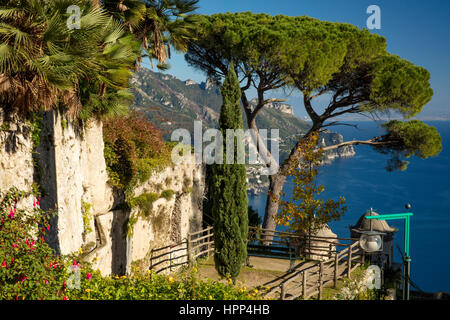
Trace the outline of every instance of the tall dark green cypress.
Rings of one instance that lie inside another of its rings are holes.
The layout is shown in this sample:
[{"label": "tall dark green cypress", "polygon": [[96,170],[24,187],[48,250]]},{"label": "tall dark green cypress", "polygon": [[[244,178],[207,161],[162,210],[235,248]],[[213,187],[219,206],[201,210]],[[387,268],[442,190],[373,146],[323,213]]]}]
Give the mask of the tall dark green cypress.
[{"label": "tall dark green cypress", "polygon": [[223,154],[224,164],[212,164],[208,169],[207,179],[209,198],[209,208],[214,220],[215,266],[219,274],[225,277],[231,277],[234,281],[239,274],[247,256],[248,226],[248,204],[246,174],[245,164],[237,164],[237,142],[235,137],[234,150],[234,164],[226,164],[226,129],[243,129],[242,113],[240,104],[241,92],[239,82],[232,62],[221,90],[223,101],[219,121],[219,127],[223,137]]}]

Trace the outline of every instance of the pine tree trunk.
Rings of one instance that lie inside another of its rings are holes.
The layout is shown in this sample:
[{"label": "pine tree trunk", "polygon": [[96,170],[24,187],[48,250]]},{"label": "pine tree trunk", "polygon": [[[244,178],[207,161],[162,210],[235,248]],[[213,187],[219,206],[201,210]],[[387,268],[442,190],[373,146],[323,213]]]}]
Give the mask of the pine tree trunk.
[{"label": "pine tree trunk", "polygon": [[[269,176],[269,188],[267,197],[265,214],[263,224],[263,228],[273,230],[275,230],[276,226],[275,219],[274,219],[277,214],[279,205],[277,201],[272,201],[273,199],[277,199],[280,195],[286,179],[287,178],[279,173],[275,174],[276,175]],[[265,236],[264,240],[269,240],[267,244],[274,238],[271,236]]]}]

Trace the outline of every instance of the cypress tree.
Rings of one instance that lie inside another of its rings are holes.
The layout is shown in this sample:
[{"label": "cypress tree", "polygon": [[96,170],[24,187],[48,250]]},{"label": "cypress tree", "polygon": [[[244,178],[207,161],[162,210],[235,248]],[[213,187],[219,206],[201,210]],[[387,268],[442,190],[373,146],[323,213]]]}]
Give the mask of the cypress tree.
[{"label": "cypress tree", "polygon": [[243,123],[240,102],[241,92],[239,82],[232,62],[221,90],[223,101],[219,121],[219,128],[223,137],[223,144],[224,164],[210,164],[207,179],[210,211],[214,220],[213,226],[214,230],[215,253],[214,257],[216,269],[221,276],[231,277],[234,281],[239,274],[242,266],[246,259],[247,253],[248,221],[248,204],[246,174],[245,164],[237,164],[236,137],[234,143],[234,164],[226,164],[226,129],[243,129]]}]

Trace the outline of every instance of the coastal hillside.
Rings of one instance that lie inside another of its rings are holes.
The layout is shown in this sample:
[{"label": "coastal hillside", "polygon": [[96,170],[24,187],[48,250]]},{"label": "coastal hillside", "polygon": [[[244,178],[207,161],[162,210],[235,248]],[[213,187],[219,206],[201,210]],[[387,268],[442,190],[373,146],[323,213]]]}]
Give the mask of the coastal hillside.
[{"label": "coastal hillside", "polygon": [[[183,128],[193,132],[193,124],[196,119],[202,121],[204,129],[217,127],[222,100],[218,86],[210,80],[200,83],[190,80],[183,81],[171,75],[152,71],[146,68],[141,67],[136,73],[132,81],[136,99],[135,103],[137,108],[145,113],[149,120],[156,124],[163,131],[164,139],[169,140],[171,134],[175,129]],[[289,154],[299,136],[307,131],[310,125],[296,117],[291,106],[283,103],[270,103],[258,114],[257,124],[260,129],[279,129],[280,143],[280,161],[284,160]],[[322,145],[332,145],[343,141],[339,134],[327,131],[323,133],[321,141]],[[327,154],[327,161],[339,157],[352,156],[354,152],[352,146],[344,149]],[[245,120],[243,127],[247,128]]]}]

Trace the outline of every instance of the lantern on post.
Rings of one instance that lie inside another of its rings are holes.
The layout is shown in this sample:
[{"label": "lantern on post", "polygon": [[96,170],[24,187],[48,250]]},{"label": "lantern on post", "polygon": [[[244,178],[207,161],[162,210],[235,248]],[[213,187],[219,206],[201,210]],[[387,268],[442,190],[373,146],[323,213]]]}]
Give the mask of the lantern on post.
[{"label": "lantern on post", "polygon": [[[414,214],[410,212],[406,212],[408,213],[392,214],[372,216],[366,216],[365,219],[375,219],[379,221],[390,220],[394,220],[401,219],[405,221],[404,249],[405,255],[403,259],[404,260],[403,277],[404,282],[403,291],[403,300],[409,300],[410,290],[409,285],[410,265],[411,259],[409,255],[409,250],[410,228],[410,219]],[[405,206],[408,211],[410,209],[411,205],[408,204]]]}]

